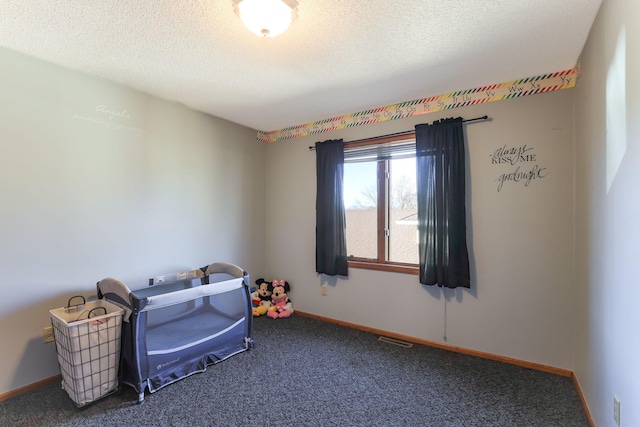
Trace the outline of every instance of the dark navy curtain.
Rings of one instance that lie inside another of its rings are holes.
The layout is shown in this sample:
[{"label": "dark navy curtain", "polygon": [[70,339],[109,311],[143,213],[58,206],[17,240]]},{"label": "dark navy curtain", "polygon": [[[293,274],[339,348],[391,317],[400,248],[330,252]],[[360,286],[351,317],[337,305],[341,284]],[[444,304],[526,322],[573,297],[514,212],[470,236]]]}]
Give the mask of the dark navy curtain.
[{"label": "dark navy curtain", "polygon": [[317,180],[316,213],[316,272],[332,276],[339,275],[348,276],[346,238],[345,230],[346,226],[343,193],[344,161],[344,141],[340,139],[315,143]]},{"label": "dark navy curtain", "polygon": [[421,124],[416,126],[416,160],[417,182],[420,284],[452,288],[461,287],[470,288],[469,260],[466,239],[465,181],[465,158],[463,124],[462,118],[438,120],[432,124]]}]

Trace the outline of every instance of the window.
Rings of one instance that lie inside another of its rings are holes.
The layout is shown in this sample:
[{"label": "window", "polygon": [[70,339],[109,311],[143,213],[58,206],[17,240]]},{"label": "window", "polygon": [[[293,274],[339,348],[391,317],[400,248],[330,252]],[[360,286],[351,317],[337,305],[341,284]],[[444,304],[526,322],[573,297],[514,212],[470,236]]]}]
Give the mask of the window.
[{"label": "window", "polygon": [[413,134],[399,136],[387,137],[345,144],[344,189],[347,252],[350,267],[392,271],[418,274],[418,250],[415,139]]}]

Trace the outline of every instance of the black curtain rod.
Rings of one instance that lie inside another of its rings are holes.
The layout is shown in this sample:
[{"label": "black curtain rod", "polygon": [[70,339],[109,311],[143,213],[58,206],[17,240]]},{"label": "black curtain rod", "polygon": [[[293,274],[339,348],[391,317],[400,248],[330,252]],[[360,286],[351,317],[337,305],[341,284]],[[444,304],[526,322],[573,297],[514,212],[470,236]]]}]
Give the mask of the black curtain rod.
[{"label": "black curtain rod", "polygon": [[[367,138],[345,142],[346,143],[356,143],[374,139],[397,136],[408,135],[415,133],[415,130],[406,131],[395,133],[380,136],[369,138]],[[481,121],[490,120],[488,115],[483,116],[471,119],[467,119],[463,120],[463,123],[467,123]],[[312,146],[308,146],[310,151],[314,151],[316,147]]]}]

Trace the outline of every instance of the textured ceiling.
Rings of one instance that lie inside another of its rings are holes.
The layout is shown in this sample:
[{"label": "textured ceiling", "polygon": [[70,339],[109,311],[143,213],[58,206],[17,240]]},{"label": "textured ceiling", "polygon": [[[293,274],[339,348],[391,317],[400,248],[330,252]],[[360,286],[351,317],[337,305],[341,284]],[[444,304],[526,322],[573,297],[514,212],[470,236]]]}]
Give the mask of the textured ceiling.
[{"label": "textured ceiling", "polygon": [[401,0],[299,0],[298,17],[287,32],[276,38],[260,38],[248,31],[234,13],[232,0],[85,0],[81,1],[27,0],[2,0],[0,7],[0,46],[120,83],[258,130],[268,131],[426,97],[574,68],[602,0]]}]

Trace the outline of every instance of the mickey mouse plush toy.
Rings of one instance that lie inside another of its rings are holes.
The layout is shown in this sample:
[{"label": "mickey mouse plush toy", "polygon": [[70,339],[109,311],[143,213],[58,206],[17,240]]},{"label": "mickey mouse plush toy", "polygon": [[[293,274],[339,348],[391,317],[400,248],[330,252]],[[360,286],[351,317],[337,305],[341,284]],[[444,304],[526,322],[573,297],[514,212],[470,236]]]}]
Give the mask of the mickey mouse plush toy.
[{"label": "mickey mouse plush toy", "polygon": [[272,295],[272,284],[266,281],[262,278],[258,278],[255,283],[258,287],[256,291],[258,300],[257,305],[252,311],[253,316],[257,317],[266,314],[268,310],[272,305],[271,299]]},{"label": "mickey mouse plush toy", "polygon": [[272,305],[267,312],[267,316],[274,319],[290,317],[294,312],[292,304],[288,297],[288,293],[290,289],[289,283],[284,280],[274,280],[271,285],[272,293],[271,299]]}]

